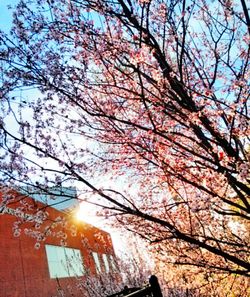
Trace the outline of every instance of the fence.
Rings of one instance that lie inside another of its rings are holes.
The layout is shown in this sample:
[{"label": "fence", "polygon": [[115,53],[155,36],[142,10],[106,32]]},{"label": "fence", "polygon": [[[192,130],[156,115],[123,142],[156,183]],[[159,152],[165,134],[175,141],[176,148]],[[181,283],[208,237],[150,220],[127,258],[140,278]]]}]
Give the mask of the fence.
[{"label": "fence", "polygon": [[152,275],[149,279],[149,284],[141,288],[131,288],[125,287],[123,291],[105,297],[163,297],[159,283],[157,277],[154,275]]}]

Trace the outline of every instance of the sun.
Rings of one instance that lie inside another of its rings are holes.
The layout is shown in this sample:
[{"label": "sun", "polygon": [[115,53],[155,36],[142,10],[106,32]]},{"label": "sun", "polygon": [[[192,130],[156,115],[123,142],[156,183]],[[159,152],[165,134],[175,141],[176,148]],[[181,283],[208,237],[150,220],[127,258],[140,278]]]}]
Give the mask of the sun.
[{"label": "sun", "polygon": [[86,209],[86,203],[82,202],[79,205],[79,207],[77,211],[76,212],[76,216],[77,220],[81,221],[85,221],[88,220],[88,216],[87,213],[88,213]]},{"label": "sun", "polygon": [[86,202],[81,202],[77,211],[76,212],[75,216],[77,220],[91,224],[97,227],[100,227],[104,224],[100,222],[102,220],[96,214],[97,210],[96,207]]}]

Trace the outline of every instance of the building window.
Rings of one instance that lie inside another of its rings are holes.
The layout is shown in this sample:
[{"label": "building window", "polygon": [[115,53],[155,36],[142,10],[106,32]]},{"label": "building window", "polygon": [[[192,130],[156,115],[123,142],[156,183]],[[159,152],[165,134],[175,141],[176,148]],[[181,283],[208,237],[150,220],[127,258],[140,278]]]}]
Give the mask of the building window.
[{"label": "building window", "polygon": [[106,272],[108,273],[110,270],[108,259],[107,255],[105,254],[102,255],[105,269]]},{"label": "building window", "polygon": [[81,253],[79,249],[69,248],[59,246],[49,245],[45,245],[48,263],[50,276],[52,278],[56,278],[73,277],[80,276],[84,275],[84,268]]},{"label": "building window", "polygon": [[117,269],[116,263],[114,257],[111,255],[109,255],[109,258],[111,266],[113,271],[116,271]]},{"label": "building window", "polygon": [[101,273],[101,265],[98,254],[96,252],[92,252],[92,255],[95,263],[96,271],[97,273]]}]

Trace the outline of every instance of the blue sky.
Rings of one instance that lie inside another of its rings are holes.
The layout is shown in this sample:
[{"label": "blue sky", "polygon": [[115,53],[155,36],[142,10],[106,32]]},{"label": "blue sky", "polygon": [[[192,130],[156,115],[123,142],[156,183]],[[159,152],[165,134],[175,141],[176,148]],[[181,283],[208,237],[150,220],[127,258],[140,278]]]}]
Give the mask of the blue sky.
[{"label": "blue sky", "polygon": [[11,25],[12,15],[12,11],[7,8],[8,5],[14,6],[20,1],[18,0],[0,0],[0,29],[3,30],[7,31],[10,29]]}]

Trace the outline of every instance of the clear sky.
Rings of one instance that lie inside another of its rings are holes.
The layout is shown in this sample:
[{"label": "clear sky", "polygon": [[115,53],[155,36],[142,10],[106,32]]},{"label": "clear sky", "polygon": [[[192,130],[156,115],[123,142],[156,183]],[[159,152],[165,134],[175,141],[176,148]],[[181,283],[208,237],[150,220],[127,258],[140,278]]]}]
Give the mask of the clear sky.
[{"label": "clear sky", "polygon": [[8,7],[9,5],[14,6],[20,1],[17,0],[0,0],[0,29],[6,31],[7,31],[10,29],[12,20],[12,10],[8,9]]}]

